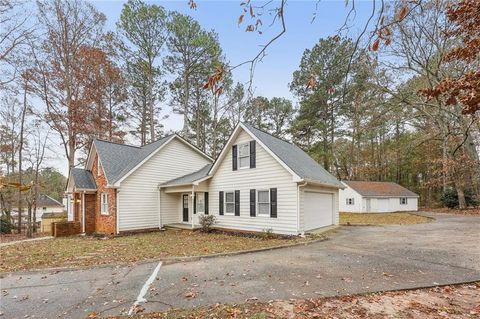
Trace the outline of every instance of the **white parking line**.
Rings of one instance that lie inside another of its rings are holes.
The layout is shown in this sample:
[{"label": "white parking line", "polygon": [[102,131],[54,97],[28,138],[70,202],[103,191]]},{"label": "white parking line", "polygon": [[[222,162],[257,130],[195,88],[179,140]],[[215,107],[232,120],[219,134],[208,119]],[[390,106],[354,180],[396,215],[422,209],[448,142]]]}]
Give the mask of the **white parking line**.
[{"label": "white parking line", "polygon": [[156,277],[159,271],[162,264],[162,262],[159,262],[159,263],[145,283],[139,293],[136,300],[130,309],[128,313],[129,317],[130,316],[132,315],[134,310],[135,310],[135,307],[141,303],[144,303],[148,301],[144,298],[147,292],[150,285],[152,284]]}]

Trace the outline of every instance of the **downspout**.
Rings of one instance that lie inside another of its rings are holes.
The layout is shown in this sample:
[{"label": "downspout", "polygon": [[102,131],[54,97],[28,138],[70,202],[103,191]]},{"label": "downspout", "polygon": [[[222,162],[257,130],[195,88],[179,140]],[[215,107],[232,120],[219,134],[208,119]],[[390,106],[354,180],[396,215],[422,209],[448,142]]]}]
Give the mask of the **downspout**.
[{"label": "downspout", "polygon": [[158,186],[158,215],[159,229],[162,229],[161,211],[161,188],[162,187]]},{"label": "downspout", "polygon": [[192,197],[191,214],[191,224],[193,230],[194,228],[194,211],[195,199],[194,201],[195,196],[194,185],[192,185]]},{"label": "downspout", "polygon": [[116,189],[116,234],[119,234],[119,211],[120,213],[119,206],[119,196],[120,190],[118,189]]},{"label": "downspout", "polygon": [[297,232],[302,236],[304,236],[304,231],[301,231],[300,228],[300,187],[303,187],[307,185],[309,183],[305,181],[302,185],[298,184],[297,185]]},{"label": "downspout", "polygon": [[82,225],[82,232],[84,233],[86,232],[86,228],[85,223],[86,223],[85,208],[85,191],[83,191],[82,196],[82,220],[83,218]]}]

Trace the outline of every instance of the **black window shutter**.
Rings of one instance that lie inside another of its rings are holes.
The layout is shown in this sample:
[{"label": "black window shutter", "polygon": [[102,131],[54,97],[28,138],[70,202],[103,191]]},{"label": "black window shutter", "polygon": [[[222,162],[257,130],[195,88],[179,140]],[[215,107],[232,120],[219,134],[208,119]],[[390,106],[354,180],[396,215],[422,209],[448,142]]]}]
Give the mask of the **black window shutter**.
[{"label": "black window shutter", "polygon": [[196,202],[197,198],[197,194],[195,191],[194,195],[193,206],[194,206],[193,208],[193,212],[195,215],[197,211]]},{"label": "black window shutter", "polygon": [[209,199],[208,194],[209,196],[208,192],[205,192],[204,195],[204,214],[208,215],[209,213]]},{"label": "black window shutter", "polygon": [[237,145],[233,145],[232,148],[232,170],[235,171],[237,170]]},{"label": "black window shutter", "polygon": [[271,188],[270,191],[270,217],[275,218],[277,218],[277,188]]},{"label": "black window shutter", "polygon": [[250,215],[251,217],[255,217],[256,215],[256,190],[254,189],[250,189]]},{"label": "black window shutter", "polygon": [[221,191],[219,193],[219,215],[224,215],[224,193],[225,192]]},{"label": "black window shutter", "polygon": [[256,166],[256,142],[257,141],[253,140],[251,141],[250,142],[250,168],[255,168]]},{"label": "black window shutter", "polygon": [[235,190],[235,216],[240,216],[240,190]]}]

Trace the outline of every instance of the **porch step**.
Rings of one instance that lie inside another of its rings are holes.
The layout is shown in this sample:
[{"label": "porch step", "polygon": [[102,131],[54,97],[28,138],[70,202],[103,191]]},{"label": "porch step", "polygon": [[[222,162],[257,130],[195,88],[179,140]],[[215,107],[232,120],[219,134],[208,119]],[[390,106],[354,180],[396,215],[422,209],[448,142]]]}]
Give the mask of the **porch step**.
[{"label": "porch step", "polygon": [[199,225],[194,225],[193,228],[191,224],[177,223],[171,223],[173,224],[169,224],[163,225],[164,228],[169,229],[175,229],[194,230],[199,229],[202,227]]}]

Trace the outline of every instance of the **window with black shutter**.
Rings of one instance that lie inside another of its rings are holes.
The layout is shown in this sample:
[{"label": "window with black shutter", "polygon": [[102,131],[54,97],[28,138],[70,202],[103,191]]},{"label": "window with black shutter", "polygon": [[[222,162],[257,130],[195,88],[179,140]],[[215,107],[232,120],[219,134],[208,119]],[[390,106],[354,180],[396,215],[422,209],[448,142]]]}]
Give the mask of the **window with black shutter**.
[{"label": "window with black shutter", "polygon": [[237,170],[237,164],[238,166],[237,159],[238,152],[237,149],[237,145],[233,145],[232,148],[232,170],[235,171]]},{"label": "window with black shutter", "polygon": [[235,190],[235,216],[240,216],[240,190]]},{"label": "window with black shutter", "polygon": [[204,214],[208,215],[209,213],[209,194],[210,193],[206,192],[204,194]]},{"label": "window with black shutter", "polygon": [[194,208],[193,213],[196,214],[197,210],[197,193],[194,193],[194,202],[193,204]]},{"label": "window with black shutter", "polygon": [[275,218],[277,218],[277,188],[271,188],[270,191],[270,217]]},{"label": "window with black shutter", "polygon": [[250,189],[250,215],[251,217],[255,217],[256,215],[256,190],[254,189]]},{"label": "window with black shutter", "polygon": [[254,140],[252,141],[250,141],[250,168],[255,168],[256,166],[256,141]]},{"label": "window with black shutter", "polygon": [[221,191],[219,193],[219,215],[224,215],[224,193],[225,192]]}]

